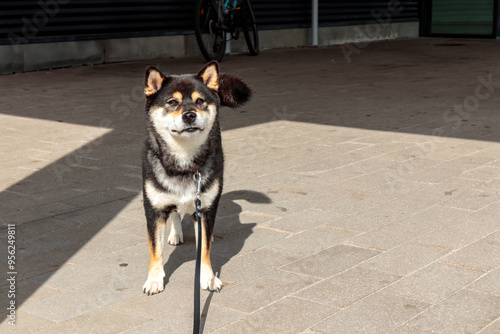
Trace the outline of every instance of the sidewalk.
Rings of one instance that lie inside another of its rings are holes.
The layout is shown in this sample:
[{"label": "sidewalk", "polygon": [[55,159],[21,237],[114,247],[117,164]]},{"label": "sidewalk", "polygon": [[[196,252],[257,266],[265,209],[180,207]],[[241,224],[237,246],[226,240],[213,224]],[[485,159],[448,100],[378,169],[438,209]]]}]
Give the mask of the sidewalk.
[{"label": "sidewalk", "polygon": [[[223,109],[220,114],[226,162],[225,188],[219,209],[211,260],[225,287],[218,293],[202,292],[203,333],[383,333],[414,334],[500,333],[500,91],[499,42],[487,40],[414,39],[364,44],[346,58],[340,47],[264,51],[257,58],[244,55],[230,56],[221,63],[221,70],[239,76],[255,90],[252,102],[237,110]],[[204,66],[201,57],[83,67],[0,76],[0,223],[4,277],[15,269],[15,297],[8,297],[12,287],[5,278],[0,285],[1,333],[191,333],[195,250],[193,225],[184,219],[185,244],[165,247],[166,291],[149,297],[141,293],[148,267],[146,224],[142,206],[140,157],[144,133],[143,75],[147,64],[157,65],[166,73],[196,73]],[[15,224],[15,268],[7,269],[7,224]],[[15,301],[16,328],[8,325],[7,310],[11,301]]]}]

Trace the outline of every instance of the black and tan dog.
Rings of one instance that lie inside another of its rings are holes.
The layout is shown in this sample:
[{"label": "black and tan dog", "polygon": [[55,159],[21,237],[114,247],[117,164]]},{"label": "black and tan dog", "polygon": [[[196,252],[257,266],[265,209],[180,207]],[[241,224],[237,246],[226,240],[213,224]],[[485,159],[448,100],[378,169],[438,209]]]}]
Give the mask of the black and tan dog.
[{"label": "black and tan dog", "polygon": [[148,277],[142,290],[149,295],[161,292],[164,288],[164,273],[162,256],[166,221],[171,218],[171,229],[168,239],[168,244],[175,245],[183,243],[181,217],[186,214],[194,215],[195,209],[194,202],[197,190],[192,176],[199,171],[201,175],[202,231],[201,268],[200,287],[211,291],[221,289],[222,283],[214,274],[211,266],[210,252],[216,213],[223,186],[223,157],[218,112],[220,106],[236,107],[250,99],[250,89],[238,78],[225,74],[219,75],[218,62],[211,62],[204,67],[198,75],[174,75],[166,76],[154,67],[149,67],[146,72],[145,84],[147,127],[147,136],[143,153],[143,190],[150,256],[150,261]]}]

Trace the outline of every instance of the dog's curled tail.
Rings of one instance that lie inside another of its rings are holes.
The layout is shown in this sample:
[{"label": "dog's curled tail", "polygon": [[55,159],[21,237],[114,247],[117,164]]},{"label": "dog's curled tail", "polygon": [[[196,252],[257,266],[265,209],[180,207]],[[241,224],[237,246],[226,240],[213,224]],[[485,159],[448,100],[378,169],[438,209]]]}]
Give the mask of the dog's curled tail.
[{"label": "dog's curled tail", "polygon": [[221,105],[230,107],[231,108],[235,108],[240,106],[247,102],[251,98],[252,92],[251,90],[243,81],[236,77],[228,74],[221,74],[219,80],[219,86],[218,93],[221,101]]}]

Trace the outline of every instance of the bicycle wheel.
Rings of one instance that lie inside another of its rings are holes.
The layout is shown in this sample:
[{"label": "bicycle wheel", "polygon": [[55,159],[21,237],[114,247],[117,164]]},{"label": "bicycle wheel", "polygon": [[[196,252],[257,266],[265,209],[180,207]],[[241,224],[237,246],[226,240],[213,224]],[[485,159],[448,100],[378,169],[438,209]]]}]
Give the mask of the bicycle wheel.
[{"label": "bicycle wheel", "polygon": [[249,0],[246,0],[242,2],[241,8],[243,12],[243,31],[245,38],[250,54],[254,56],[258,55],[259,51],[259,44],[258,31],[253,12],[251,5]]},{"label": "bicycle wheel", "polygon": [[217,27],[217,23],[222,21],[218,14],[218,1],[210,0],[197,0],[195,4],[195,34],[198,46],[202,54],[207,61],[218,60],[216,61],[221,61],[224,56],[226,44],[226,33]]}]

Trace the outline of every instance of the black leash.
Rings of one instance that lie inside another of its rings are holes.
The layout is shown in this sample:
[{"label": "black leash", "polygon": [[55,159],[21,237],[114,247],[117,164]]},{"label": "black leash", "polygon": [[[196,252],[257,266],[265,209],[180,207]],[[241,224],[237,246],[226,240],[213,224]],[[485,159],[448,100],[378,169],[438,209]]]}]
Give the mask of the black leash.
[{"label": "black leash", "polygon": [[196,216],[198,228],[197,248],[195,273],[194,288],[194,315],[193,334],[198,334],[200,329],[200,275],[201,253],[202,238],[201,215],[201,175],[198,171],[197,173],[193,175],[193,179],[197,185],[197,190],[195,202],[196,212]]}]

